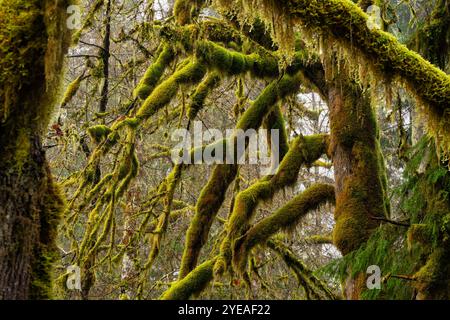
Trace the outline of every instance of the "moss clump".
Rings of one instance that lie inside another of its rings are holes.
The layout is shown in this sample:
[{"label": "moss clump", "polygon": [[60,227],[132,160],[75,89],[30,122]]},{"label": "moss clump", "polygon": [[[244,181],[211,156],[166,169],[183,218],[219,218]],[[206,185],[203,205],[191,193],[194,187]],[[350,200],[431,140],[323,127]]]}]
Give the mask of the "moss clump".
[{"label": "moss clump", "polygon": [[81,83],[84,78],[84,75],[81,75],[78,77],[73,81],[69,84],[64,94],[60,104],[61,107],[65,107],[72,99],[75,96],[77,92],[80,87]]},{"label": "moss clump", "polygon": [[201,6],[206,0],[176,0],[174,6],[174,15],[178,24],[180,25],[184,25],[192,22],[192,18],[198,15],[199,11],[200,13]]},{"label": "moss clump", "polygon": [[96,144],[97,144],[105,140],[112,131],[110,128],[104,125],[94,125],[96,126],[89,127],[88,130],[87,130],[90,136]]},{"label": "moss clump", "polygon": [[149,66],[144,75],[141,79],[139,83],[133,92],[133,98],[139,97],[142,101],[146,99],[155,87],[163,74],[168,65],[172,62],[175,56],[172,48],[169,44],[164,44],[156,60],[153,64]]},{"label": "moss clump", "polygon": [[194,120],[199,111],[202,109],[207,96],[211,91],[214,88],[219,84],[220,78],[220,74],[216,72],[210,72],[203,81],[199,84],[194,92],[191,97],[191,101],[188,106],[187,111],[189,119]]},{"label": "moss clump", "polygon": [[244,236],[235,243],[233,255],[233,264],[238,271],[243,272],[245,269],[249,252],[255,246],[263,243],[276,233],[284,229],[290,228],[309,212],[316,209],[327,202],[334,200],[334,187],[326,184],[315,184],[307,189],[303,192],[295,197],[271,215],[263,219],[247,231]]},{"label": "moss clump", "polygon": [[197,267],[185,277],[174,283],[167,291],[163,293],[160,299],[165,300],[188,300],[191,296],[201,292],[208,284],[209,282],[213,280],[213,268],[215,259],[210,259],[212,260],[208,260]]},{"label": "moss clump", "polygon": [[422,300],[432,299],[435,300],[447,300],[450,295],[450,281],[449,277],[450,271],[450,251],[446,248],[437,248],[428,258],[426,263],[414,276],[414,278],[417,282],[416,287],[419,291],[417,299]]}]

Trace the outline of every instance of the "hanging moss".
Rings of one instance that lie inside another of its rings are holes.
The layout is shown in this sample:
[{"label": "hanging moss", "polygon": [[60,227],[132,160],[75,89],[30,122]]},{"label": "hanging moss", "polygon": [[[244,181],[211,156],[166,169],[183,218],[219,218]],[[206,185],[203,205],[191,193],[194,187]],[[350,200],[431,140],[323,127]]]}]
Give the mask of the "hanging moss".
[{"label": "hanging moss", "polygon": [[288,202],[281,208],[276,211],[271,215],[263,219],[247,231],[243,237],[236,242],[233,254],[233,264],[237,271],[244,272],[247,262],[247,258],[251,249],[258,244],[262,244],[276,233],[284,229],[290,228],[298,223],[300,219],[309,212],[318,208],[325,203],[334,200],[334,186],[323,184],[315,184]]},{"label": "hanging moss", "polygon": [[[279,11],[286,19],[296,17],[300,20],[302,25],[310,30],[321,30],[345,46],[353,56],[358,51],[372,68],[390,78],[397,76],[418,99],[424,104],[423,115],[428,123],[429,130],[437,140],[444,151],[448,153],[450,149],[450,136],[448,118],[450,99],[450,77],[416,53],[409,50],[397,40],[394,36],[379,29],[370,30],[367,25],[367,16],[356,4],[349,0],[331,0],[327,1],[313,0],[290,0],[283,3],[278,3]],[[247,7],[246,14],[252,16],[254,1],[249,0],[244,2]],[[227,2],[224,7],[242,6],[237,1]],[[262,1],[261,6],[273,7],[273,1]],[[272,15],[269,11],[266,16],[271,17]],[[278,18],[279,22],[284,18]],[[268,19],[267,23],[273,23]]]},{"label": "hanging moss", "polygon": [[423,28],[419,28],[417,32],[416,42],[415,46],[420,53],[432,63],[445,71],[448,62],[448,58],[447,54],[450,47],[450,35],[449,31],[450,23],[450,16],[449,7],[450,3],[446,0],[438,0],[434,7],[430,17]]},{"label": "hanging moss", "polygon": [[163,74],[168,65],[172,62],[175,56],[172,47],[167,44],[162,45],[162,49],[157,58],[149,67],[141,79],[139,83],[132,93],[134,98],[138,97],[142,100],[144,100],[148,97],[155,87]]},{"label": "hanging moss", "polygon": [[203,81],[199,84],[194,92],[191,97],[191,101],[187,108],[187,112],[189,119],[194,120],[199,111],[202,109],[207,96],[211,91],[213,89],[219,84],[220,78],[220,74],[216,72],[210,72]]},{"label": "hanging moss", "polygon": [[81,83],[84,78],[84,75],[81,75],[78,77],[73,81],[69,84],[64,94],[60,105],[61,107],[65,107],[72,99],[76,94],[78,90],[80,87]]},{"label": "hanging moss", "polygon": [[428,122],[429,129],[446,153],[450,148],[450,136],[448,118],[450,99],[450,77],[416,53],[407,49],[394,36],[377,29],[369,30],[367,26],[367,16],[359,7],[348,0],[315,1],[291,0],[286,4],[290,13],[299,17],[305,25],[321,29],[332,35],[336,39],[357,50],[361,51],[366,60],[374,69],[383,72],[386,76],[396,75],[405,83],[410,91],[424,104],[423,115]]},{"label": "hanging moss", "polygon": [[213,267],[215,260],[211,259],[212,260],[208,260],[197,267],[185,277],[174,283],[167,291],[163,293],[160,299],[165,300],[188,300],[191,296],[201,292],[208,284],[213,278]]},{"label": "hanging moss", "polygon": [[206,0],[176,0],[174,6],[174,15],[178,24],[183,25],[187,24],[191,22],[193,17],[196,17],[200,11],[201,6]]},{"label": "hanging moss", "polygon": [[284,3],[277,1],[261,1],[249,0],[239,1],[217,0],[220,10],[227,13],[236,15],[233,20],[238,22],[242,28],[250,26],[251,31],[253,24],[260,28],[266,26],[268,31],[270,31],[270,36],[276,44],[281,54],[283,60],[289,61],[294,51],[294,43],[293,18],[285,7]]},{"label": "hanging moss", "polygon": [[91,26],[92,26],[96,14],[104,4],[104,0],[97,0],[90,8],[82,24],[80,29],[75,33],[73,34],[72,38],[72,42],[74,45],[77,44],[81,36],[85,30]]}]

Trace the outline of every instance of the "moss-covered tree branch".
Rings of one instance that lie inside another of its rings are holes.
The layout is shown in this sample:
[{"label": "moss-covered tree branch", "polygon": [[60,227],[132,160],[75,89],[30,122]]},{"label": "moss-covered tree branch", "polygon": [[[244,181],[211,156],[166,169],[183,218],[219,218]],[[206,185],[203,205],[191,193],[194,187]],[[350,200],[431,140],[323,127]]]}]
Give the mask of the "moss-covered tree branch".
[{"label": "moss-covered tree branch", "polygon": [[325,203],[334,201],[335,193],[333,185],[324,184],[314,184],[303,192],[298,195],[288,202],[282,207],[266,218],[263,219],[248,230],[243,237],[237,241],[233,255],[233,264],[236,270],[240,272],[244,272],[246,268],[249,253],[252,248],[259,244],[263,244],[272,236],[276,233],[284,229],[291,228],[298,223],[301,218],[311,211],[317,209]]}]

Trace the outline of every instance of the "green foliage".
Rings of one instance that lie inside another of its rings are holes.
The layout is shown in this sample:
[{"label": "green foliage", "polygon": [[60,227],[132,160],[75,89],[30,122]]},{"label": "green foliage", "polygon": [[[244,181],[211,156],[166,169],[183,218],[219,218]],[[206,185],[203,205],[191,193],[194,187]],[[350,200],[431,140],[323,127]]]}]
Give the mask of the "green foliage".
[{"label": "green foliage", "polygon": [[408,280],[391,277],[391,275],[398,276],[409,276],[420,267],[421,262],[420,255],[421,250],[416,246],[410,250],[407,249],[406,242],[406,238],[404,234],[405,228],[403,227],[388,225],[382,225],[374,232],[367,242],[358,249],[340,259],[334,261],[318,272],[327,275],[342,283],[346,281],[348,277],[355,277],[360,274],[366,274],[368,266],[375,265],[380,267],[383,278],[383,282],[381,286],[381,290],[371,290],[365,289],[361,295],[361,299],[412,299],[414,289]]}]

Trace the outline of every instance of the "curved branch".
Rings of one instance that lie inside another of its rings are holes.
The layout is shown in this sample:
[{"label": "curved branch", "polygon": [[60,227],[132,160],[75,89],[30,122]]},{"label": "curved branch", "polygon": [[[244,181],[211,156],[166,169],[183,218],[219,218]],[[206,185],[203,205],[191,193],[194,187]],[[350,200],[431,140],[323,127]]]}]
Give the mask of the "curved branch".
[{"label": "curved branch", "polygon": [[233,264],[236,270],[242,272],[246,269],[247,260],[250,250],[258,244],[262,244],[273,235],[281,230],[292,226],[298,224],[299,220],[305,216],[309,212],[318,208],[323,204],[330,201],[334,201],[335,193],[333,185],[325,184],[315,184],[310,187],[300,194],[288,202],[282,207],[269,216],[265,218],[249,229],[243,237],[237,241],[233,255]]}]

